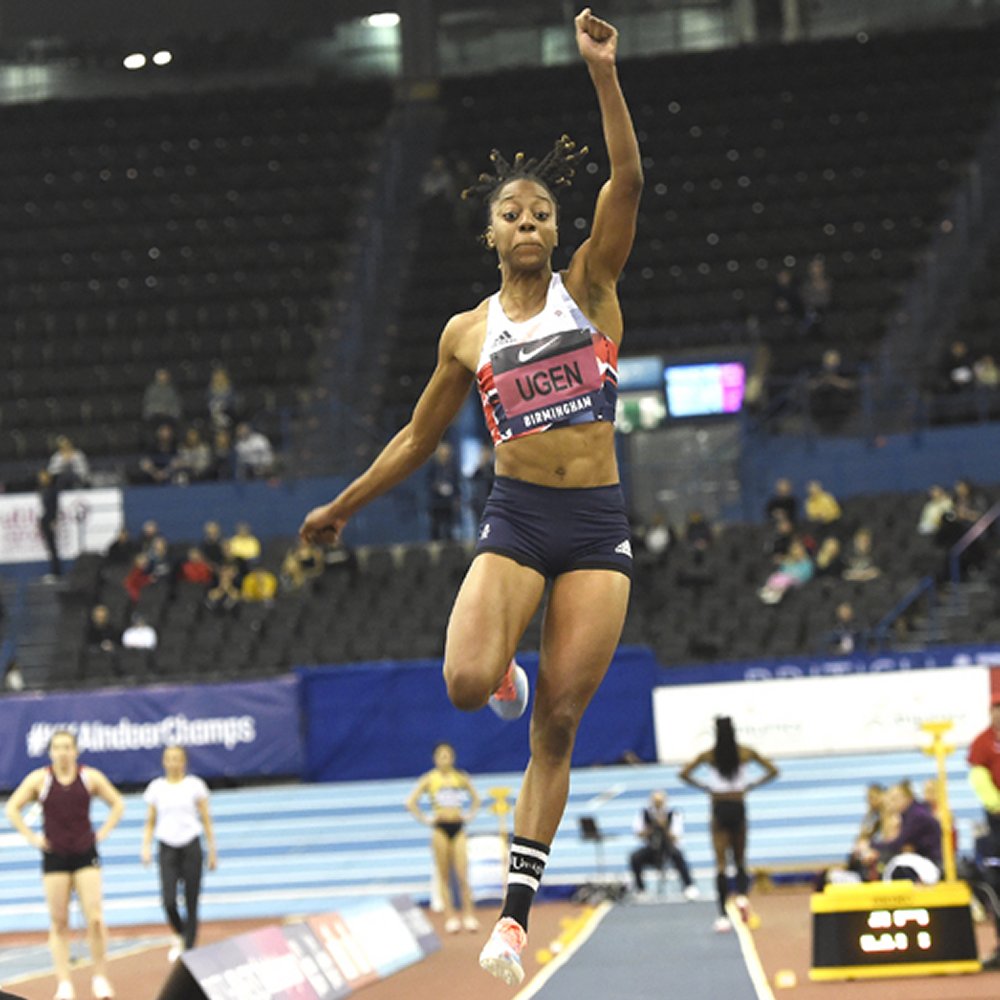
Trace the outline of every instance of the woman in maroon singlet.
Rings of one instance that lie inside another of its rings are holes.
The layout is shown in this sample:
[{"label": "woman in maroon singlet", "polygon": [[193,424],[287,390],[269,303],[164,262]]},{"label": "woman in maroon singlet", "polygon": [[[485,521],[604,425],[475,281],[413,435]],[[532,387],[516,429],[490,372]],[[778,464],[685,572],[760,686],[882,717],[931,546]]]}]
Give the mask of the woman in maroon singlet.
[{"label": "woman in maroon singlet", "polygon": [[[105,775],[96,769],[78,764],[78,749],[75,736],[67,731],[58,731],[52,735],[49,746],[50,766],[33,770],[9,798],[5,811],[10,822],[29,843],[42,851],[43,882],[50,916],[49,942],[58,982],[55,1000],[74,1000],[75,992],[70,976],[70,947],[68,917],[71,894],[75,890],[87,924],[87,937],[93,965],[92,991],[95,998],[109,998],[115,996],[106,974],[106,928],[103,920],[101,877],[97,845],[107,837],[121,819],[124,809],[122,797]],[[109,806],[108,817],[95,834],[89,814],[91,800],[95,795]],[[30,829],[21,812],[31,802],[40,802],[43,816],[43,833]]]},{"label": "woman in maroon singlet", "polygon": [[443,670],[450,700],[460,710],[474,711],[488,705],[505,720],[519,717],[529,701],[526,675],[511,659],[550,582],[530,730],[531,756],[517,800],[506,896],[500,919],[480,957],[481,967],[512,985],[520,984],[528,915],[567,799],[572,748],[582,715],[606,673],[621,634],[629,598],[632,552],[614,445],[617,357],[624,327],[616,286],[634,240],[643,177],[638,142],[616,72],[617,30],[585,9],[575,19],[576,45],[589,74],[600,115],[610,174],[598,196],[589,236],[576,249],[565,271],[554,271],[552,256],[559,240],[557,190],[571,181],[576,165],[585,152],[564,135],[540,161],[518,153],[511,162],[494,151],[494,170],[467,192],[483,196],[489,215],[483,241],[497,253],[500,275],[499,292],[447,321],[438,345],[437,365],[408,422],[365,472],[332,501],[309,512],[299,532],[307,543],[333,542],[357,511],[416,471],[429,458],[476,382],[496,453],[496,479],[480,524],[476,555],[457,596],[447,631]]}]

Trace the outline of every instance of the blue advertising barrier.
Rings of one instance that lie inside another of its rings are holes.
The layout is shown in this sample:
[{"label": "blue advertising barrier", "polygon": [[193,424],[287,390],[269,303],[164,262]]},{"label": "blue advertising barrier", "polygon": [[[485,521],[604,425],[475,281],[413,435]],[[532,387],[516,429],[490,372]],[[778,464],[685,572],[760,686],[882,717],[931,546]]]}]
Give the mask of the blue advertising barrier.
[{"label": "blue advertising barrier", "polygon": [[0,787],[11,789],[32,769],[46,764],[49,738],[54,730],[67,729],[76,735],[83,761],[104,771],[115,783],[144,783],[161,772],[160,758],[164,747],[175,743],[187,748],[192,771],[204,777],[300,776],[303,766],[298,683],[293,675],[265,681],[222,684],[154,687],[20,695],[0,699]]},{"label": "blue advertising barrier", "polygon": [[[442,740],[455,746],[459,767],[474,772],[522,770],[528,760],[528,713],[516,722],[502,722],[487,708],[471,713],[462,713],[449,704],[439,659],[300,669],[305,717],[306,777],[317,782],[414,776],[430,768],[433,745]],[[646,760],[656,759],[651,695],[661,668],[650,650],[640,647],[621,647],[585,715],[579,731],[573,757],[575,767],[619,762],[627,750]],[[535,688],[538,659],[536,653],[518,657]]]}]

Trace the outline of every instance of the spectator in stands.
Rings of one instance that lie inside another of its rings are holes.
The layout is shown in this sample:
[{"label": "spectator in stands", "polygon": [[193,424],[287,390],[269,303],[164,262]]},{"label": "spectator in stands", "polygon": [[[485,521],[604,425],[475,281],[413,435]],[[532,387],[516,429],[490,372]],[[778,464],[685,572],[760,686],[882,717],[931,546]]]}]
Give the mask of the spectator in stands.
[{"label": "spectator in stands", "polygon": [[245,574],[240,586],[241,599],[246,602],[256,602],[269,603],[273,601],[278,589],[278,582],[276,576],[268,570],[261,567],[255,567]]},{"label": "spectator in stands", "polygon": [[144,554],[148,555],[156,539],[160,537],[160,532],[158,523],[152,519],[148,519],[143,522],[140,532],[139,545],[139,551]]},{"label": "spectator in stands", "polygon": [[154,578],[149,570],[149,560],[147,556],[140,553],[134,559],[131,567],[123,582],[124,587],[133,603],[138,601],[143,589],[154,582]]},{"label": "spectator in stands", "polygon": [[781,511],[776,511],[773,526],[773,530],[766,547],[766,554],[770,556],[773,562],[777,563],[787,556],[792,544],[796,539],[796,528],[792,521]]},{"label": "spectator in stands", "polygon": [[470,478],[469,499],[469,504],[474,523],[478,524],[481,517],[495,478],[493,448],[488,444],[482,444],[477,465]]},{"label": "spectator in stands", "polygon": [[702,552],[708,549],[714,541],[714,532],[712,527],[701,510],[694,510],[689,513],[685,533],[685,543],[690,548]]},{"label": "spectator in stands", "polygon": [[16,660],[12,659],[5,665],[3,676],[3,690],[10,693],[18,693],[24,690],[25,686],[24,678],[20,668]]},{"label": "spectator in stands", "polygon": [[792,271],[787,268],[783,268],[776,273],[772,294],[772,313],[778,321],[791,327],[797,328],[805,314],[804,305]]},{"label": "spectator in stands", "polygon": [[156,370],[153,379],[147,386],[144,392],[142,404],[142,418],[148,424],[159,424],[167,423],[174,427],[178,425],[182,417],[183,409],[181,398],[173,382],[169,370],[162,368]]},{"label": "spectator in stands", "polygon": [[49,559],[49,572],[42,578],[46,582],[53,582],[61,576],[62,568],[58,548],[59,480],[47,470],[39,470],[37,478],[39,499],[41,508],[38,520],[38,525]]},{"label": "spectator in stands", "polygon": [[458,201],[456,180],[444,157],[436,154],[432,159],[428,168],[421,179],[421,196],[425,203],[434,203],[450,212],[454,210],[454,203]]},{"label": "spectator in stands", "polygon": [[[847,859],[846,870],[853,873],[859,881],[872,881],[878,878],[877,866],[869,860],[867,845],[883,832],[883,825],[886,808],[885,804],[886,792],[884,786],[878,783],[870,783],[866,790],[866,811],[861,821],[855,843]],[[816,889],[821,891],[829,873],[825,873]]]},{"label": "spectator in stands", "polygon": [[840,577],[845,567],[840,540],[834,535],[829,535],[822,540],[813,558],[817,577]]},{"label": "spectator in stands", "polygon": [[833,299],[833,282],[826,270],[825,258],[818,255],[809,260],[805,279],[800,283],[799,292],[804,311],[804,330],[816,332],[821,328]]},{"label": "spectator in stands", "polygon": [[240,603],[241,595],[238,583],[238,567],[234,564],[225,564],[219,570],[217,582],[206,594],[205,603],[209,611],[228,613],[237,609]]},{"label": "spectator in stands", "polygon": [[429,492],[430,536],[431,540],[450,540],[454,539],[460,508],[460,478],[458,464],[453,447],[447,442],[443,441],[438,444],[431,461],[428,472]]},{"label": "spectator in stands", "polygon": [[205,523],[203,527],[203,533],[200,545],[200,549],[206,560],[216,571],[226,560],[225,544],[222,537],[221,528],[218,522],[213,520]]},{"label": "spectator in stands", "polygon": [[206,394],[207,406],[210,419],[215,428],[230,428],[234,422],[238,406],[237,395],[233,386],[227,370],[221,366],[215,366],[212,371]]},{"label": "spectator in stands", "polygon": [[663,871],[669,862],[676,870],[683,885],[685,898],[690,901],[699,898],[700,893],[691,876],[688,865],[680,846],[684,828],[683,817],[679,810],[669,809],[666,791],[653,791],[648,803],[637,815],[633,825],[633,832],[643,841],[643,846],[630,854],[629,864],[633,874],[635,891],[641,895],[645,895],[644,868],[653,868]]},{"label": "spectator in stands", "polygon": [[676,540],[673,530],[667,522],[662,512],[657,511],[652,516],[648,525],[636,532],[641,540],[644,550],[654,562],[662,562],[671,546],[675,544]]},{"label": "spectator in stands", "polygon": [[237,426],[234,449],[235,453],[235,473],[237,479],[256,478],[266,478],[272,474],[274,467],[274,453],[270,442],[264,434],[252,428],[250,424],[243,422]]},{"label": "spectator in stands", "polygon": [[872,551],[872,535],[870,530],[866,528],[858,528],[854,534],[845,561],[845,567],[842,574],[843,579],[855,582],[868,582],[878,578],[881,574],[881,570],[876,566]]},{"label": "spectator in stands", "polygon": [[985,354],[973,364],[974,379],[977,387],[987,390],[996,390],[1000,385],[1000,368],[991,354]]},{"label": "spectator in stands", "polygon": [[208,478],[215,480],[229,480],[235,477],[235,454],[230,433],[227,429],[218,428],[213,432],[211,461],[208,471]]},{"label": "spectator in stands", "polygon": [[840,429],[853,408],[857,390],[857,380],[846,373],[843,368],[842,358],[839,351],[831,349],[824,352],[821,367],[818,373],[810,379],[808,384],[811,416],[822,433],[833,433]]},{"label": "spectator in stands", "polygon": [[212,464],[212,453],[197,427],[189,427],[186,431],[183,439],[177,450],[177,454],[172,467],[172,479],[175,483],[182,484],[199,481],[208,477]]},{"label": "spectator in stands", "polygon": [[139,543],[132,539],[127,527],[123,526],[105,553],[105,558],[108,563],[117,564],[131,563],[139,549]]},{"label": "spectator in stands", "polygon": [[772,605],[780,602],[789,590],[798,588],[806,584],[814,576],[814,565],[801,541],[796,539],[791,542],[787,556],[781,559],[777,569],[771,574],[757,593],[763,603]]},{"label": "spectator in stands", "polygon": [[300,539],[286,554],[282,562],[280,577],[282,586],[287,590],[297,590],[304,586],[308,581],[317,577],[323,573],[324,569],[323,553],[318,547]]},{"label": "spectator in stands", "polygon": [[981,492],[977,491],[967,479],[958,479],[954,485],[953,490],[953,496],[954,512],[957,520],[967,528],[976,523],[987,511],[989,504]]},{"label": "spectator in stands", "polygon": [[798,519],[798,500],[794,495],[791,481],[786,478],[781,478],[776,481],[773,494],[766,503],[765,512],[768,519],[774,521],[779,513],[783,513],[788,520],[794,525]]},{"label": "spectator in stands", "polygon": [[55,479],[60,489],[82,488],[89,485],[90,477],[89,463],[83,452],[74,446],[71,440],[66,435],[61,435],[56,438],[56,450],[50,458],[47,468],[48,473]]},{"label": "spectator in stands", "polygon": [[953,501],[947,492],[939,485],[932,485],[928,492],[928,498],[921,510],[918,521],[917,532],[922,535],[929,536],[935,536],[940,528],[942,519],[945,513],[953,512]]},{"label": "spectator in stands", "polygon": [[174,564],[167,541],[163,536],[158,536],[152,543],[146,555],[147,561],[147,571],[152,577],[154,581],[171,580],[174,575]]},{"label": "spectator in stands", "polygon": [[113,653],[117,648],[121,631],[112,623],[108,607],[100,603],[92,608],[85,638],[86,647],[92,652]]},{"label": "spectator in stands", "polygon": [[948,348],[941,360],[939,366],[938,379],[940,389],[945,392],[956,393],[968,391],[974,384],[974,373],[967,346],[964,341],[956,340]]},{"label": "spectator in stands", "polygon": [[911,878],[915,882],[934,883],[940,879],[942,858],[941,826],[927,805],[916,800],[909,781],[904,780],[890,787],[886,799],[887,809],[899,817],[899,831],[891,838],[876,837],[867,841],[859,840],[858,851],[862,859],[870,863],[887,858],[883,878]]},{"label": "spectator in stands", "polygon": [[215,584],[215,571],[205,558],[200,548],[193,546],[188,548],[184,559],[177,568],[177,579],[183,582],[208,586]]},{"label": "spectator in stands", "polygon": [[173,474],[174,465],[177,454],[176,435],[172,425],[168,423],[161,423],[156,429],[154,442],[147,453],[140,459],[139,468],[146,482],[163,485],[170,482]]},{"label": "spectator in stands", "polygon": [[847,601],[838,603],[835,609],[834,618],[834,624],[828,635],[828,646],[836,653],[849,654],[855,651],[863,636],[863,631],[856,619],[853,605]]},{"label": "spectator in stands", "polygon": [[234,535],[227,541],[226,554],[228,558],[236,562],[241,575],[249,571],[252,565],[258,561],[261,555],[261,544],[258,538],[254,535],[250,526],[247,522],[239,522],[236,526]]},{"label": "spectator in stands", "polygon": [[137,614],[132,617],[131,623],[123,632],[121,638],[121,644],[123,648],[155,650],[158,643],[158,637],[155,628],[141,615]]},{"label": "spectator in stands", "polygon": [[815,525],[827,527],[840,519],[842,513],[840,505],[831,493],[823,489],[822,484],[815,479],[807,484],[807,495],[805,503],[806,520]]}]

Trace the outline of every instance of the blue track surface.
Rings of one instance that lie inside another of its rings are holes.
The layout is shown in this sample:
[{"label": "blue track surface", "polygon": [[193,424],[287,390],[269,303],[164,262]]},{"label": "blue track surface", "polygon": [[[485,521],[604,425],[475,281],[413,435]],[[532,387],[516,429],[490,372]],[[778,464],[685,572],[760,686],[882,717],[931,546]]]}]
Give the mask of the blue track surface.
[{"label": "blue track surface", "polygon": [[[217,792],[211,797],[220,853],[220,869],[205,876],[202,916],[204,920],[284,916],[329,910],[334,899],[405,892],[419,900],[428,898],[431,870],[426,829],[416,824],[402,806],[414,782],[406,781],[288,786]],[[780,781],[750,795],[750,864],[842,858],[857,832],[866,783],[910,777],[916,785],[933,774],[933,760],[918,753],[784,761]],[[544,884],[551,887],[577,885],[600,875],[625,878],[627,854],[636,846],[630,826],[651,789],[665,788],[686,819],[685,850],[705,893],[710,892],[712,867],[706,797],[678,784],[676,766],[590,768],[574,772],[567,812],[554,845]],[[156,872],[142,867],[138,858],[146,809],[138,796],[129,796],[124,821],[102,848],[107,920],[113,927],[162,922]],[[12,832],[0,834],[0,932],[46,929],[47,923],[37,854]],[[980,812],[966,781],[961,754],[951,756],[951,796],[963,847],[971,845],[971,825]],[[601,872],[593,844],[579,840],[578,817],[595,814],[606,837]],[[498,785],[517,790],[520,774],[473,775],[481,795]],[[496,833],[498,821],[484,810],[473,824],[471,833]],[[621,792],[600,806],[591,800],[612,787]],[[104,807],[95,803],[94,819],[100,821]]]}]

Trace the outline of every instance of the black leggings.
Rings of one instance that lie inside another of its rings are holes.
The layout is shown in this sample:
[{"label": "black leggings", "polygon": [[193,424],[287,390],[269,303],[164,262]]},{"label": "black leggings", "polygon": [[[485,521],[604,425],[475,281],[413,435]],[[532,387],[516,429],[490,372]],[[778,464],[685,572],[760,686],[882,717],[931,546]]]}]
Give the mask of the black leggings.
[{"label": "black leggings", "polygon": [[[198,928],[198,908],[203,862],[202,848],[200,838],[196,838],[184,846],[174,847],[159,842],[158,849],[162,904],[170,925],[177,934],[183,938],[185,948],[190,949],[194,946]],[[178,882],[184,882],[185,910],[186,919],[182,920],[178,908]]]}]

